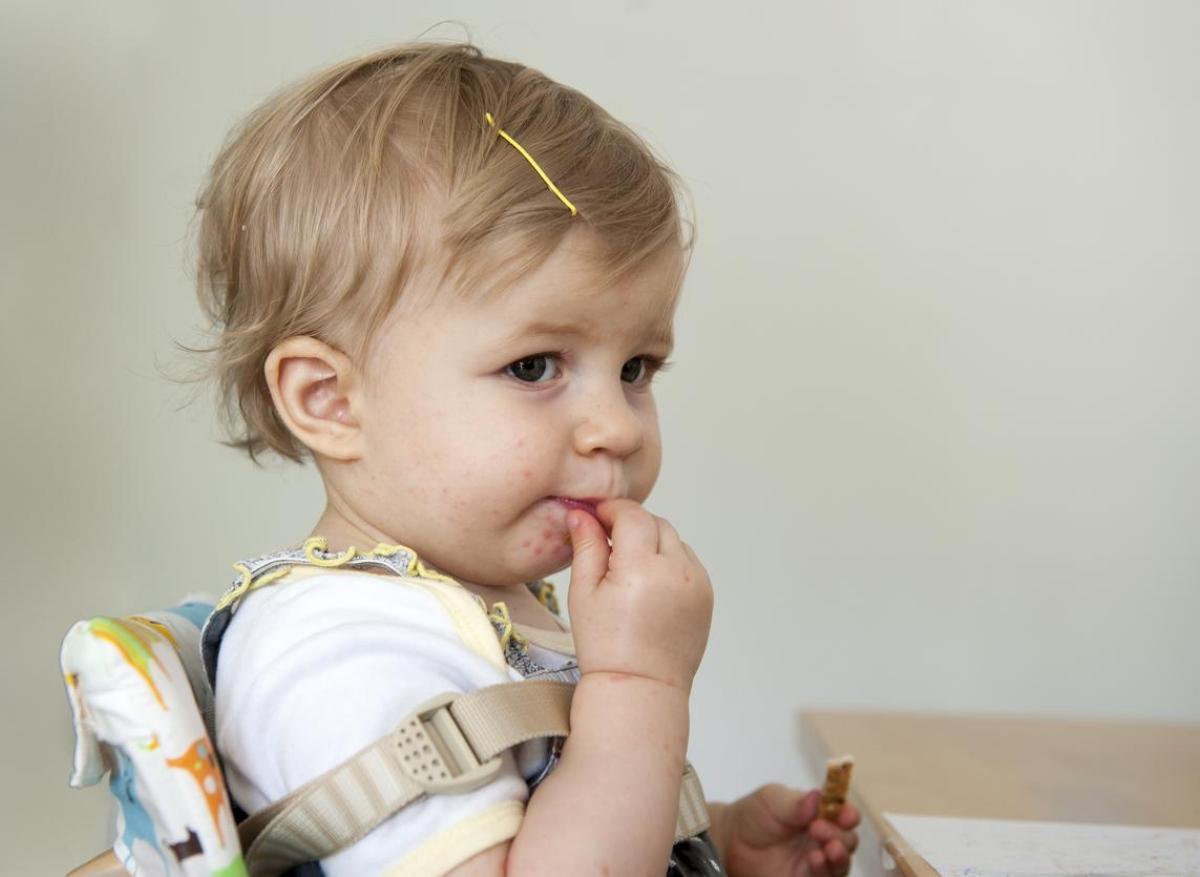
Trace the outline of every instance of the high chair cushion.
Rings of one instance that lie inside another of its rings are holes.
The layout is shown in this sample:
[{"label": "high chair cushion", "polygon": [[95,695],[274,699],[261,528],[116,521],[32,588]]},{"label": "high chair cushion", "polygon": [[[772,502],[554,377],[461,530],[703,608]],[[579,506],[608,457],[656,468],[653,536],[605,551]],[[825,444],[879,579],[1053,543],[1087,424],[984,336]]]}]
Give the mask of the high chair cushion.
[{"label": "high chair cushion", "polygon": [[76,623],[65,636],[60,658],[73,714],[76,742],[70,785],[77,787],[95,784],[108,772],[110,789],[119,803],[114,853],[131,875],[242,875],[246,874],[232,812],[209,732],[213,698],[202,667],[199,646],[200,629],[213,607],[210,601],[196,599],[166,611],[119,618],[98,617]]}]

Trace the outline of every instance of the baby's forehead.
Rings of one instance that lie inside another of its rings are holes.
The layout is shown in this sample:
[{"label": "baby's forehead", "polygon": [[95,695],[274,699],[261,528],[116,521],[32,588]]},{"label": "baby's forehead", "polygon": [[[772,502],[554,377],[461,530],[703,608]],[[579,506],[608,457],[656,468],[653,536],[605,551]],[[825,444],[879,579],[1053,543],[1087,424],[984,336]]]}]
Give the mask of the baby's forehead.
[{"label": "baby's forehead", "polygon": [[639,341],[669,345],[673,342],[673,320],[680,287],[672,275],[661,273],[634,274],[620,281],[613,281],[601,273],[582,272],[572,275],[545,276],[516,285],[497,296],[488,316],[497,331],[513,341],[525,337],[573,337],[598,341],[608,338],[635,338]]},{"label": "baby's forehead", "polygon": [[670,315],[649,319],[637,319],[628,308],[615,309],[610,320],[602,313],[583,313],[565,308],[555,315],[530,315],[527,319],[513,318],[495,322],[495,329],[501,343],[516,343],[527,339],[552,338],[576,339],[581,341],[600,342],[607,340],[628,340],[668,347],[673,347],[673,320]]},{"label": "baby's forehead", "polygon": [[495,295],[503,320],[513,324],[557,325],[565,329],[573,325],[584,330],[604,330],[605,324],[632,322],[655,324],[663,332],[669,332],[682,281],[683,255],[669,251],[620,273],[613,273],[589,246],[565,243],[534,270],[515,278]]}]

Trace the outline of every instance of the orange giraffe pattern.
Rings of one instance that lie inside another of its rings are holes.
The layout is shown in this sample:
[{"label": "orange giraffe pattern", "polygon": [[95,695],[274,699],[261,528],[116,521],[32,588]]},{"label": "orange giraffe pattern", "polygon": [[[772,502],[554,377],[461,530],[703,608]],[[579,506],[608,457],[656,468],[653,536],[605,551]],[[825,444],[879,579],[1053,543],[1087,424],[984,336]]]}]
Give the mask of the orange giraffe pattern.
[{"label": "orange giraffe pattern", "polygon": [[193,742],[189,748],[181,755],[166,761],[169,766],[184,770],[192,775],[204,795],[219,841],[224,844],[223,830],[218,819],[219,810],[226,802],[226,798],[222,778],[207,737],[203,737]]}]

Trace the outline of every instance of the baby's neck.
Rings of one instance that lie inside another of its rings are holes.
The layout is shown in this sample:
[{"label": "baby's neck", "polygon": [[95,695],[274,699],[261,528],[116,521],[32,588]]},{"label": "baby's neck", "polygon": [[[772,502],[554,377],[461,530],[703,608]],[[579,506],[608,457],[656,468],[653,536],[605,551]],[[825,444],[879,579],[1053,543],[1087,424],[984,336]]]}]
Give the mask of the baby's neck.
[{"label": "baby's neck", "polygon": [[492,586],[480,585],[456,579],[467,589],[478,596],[490,607],[499,602],[505,603],[510,617],[514,623],[535,629],[558,632],[563,629],[557,620],[556,616],[540,603],[526,585]]},{"label": "baby's neck", "polygon": [[367,524],[350,520],[336,510],[331,502],[326,508],[310,535],[326,540],[326,550],[340,554],[352,547],[361,552],[371,551],[379,544],[393,541],[383,533],[373,529]]}]

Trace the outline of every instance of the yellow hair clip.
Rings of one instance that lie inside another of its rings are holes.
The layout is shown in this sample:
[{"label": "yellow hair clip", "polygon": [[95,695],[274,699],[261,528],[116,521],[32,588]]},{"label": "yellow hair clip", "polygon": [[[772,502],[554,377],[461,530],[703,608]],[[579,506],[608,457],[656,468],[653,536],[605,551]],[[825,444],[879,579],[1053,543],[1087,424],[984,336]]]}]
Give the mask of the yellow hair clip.
[{"label": "yellow hair clip", "polygon": [[555,195],[567,206],[572,216],[577,215],[577,209],[563,194],[556,186],[529,153],[513,138],[505,130],[497,128],[493,115],[489,112],[485,114],[485,119],[489,125],[497,130],[498,134],[514,147],[529,163]]}]

